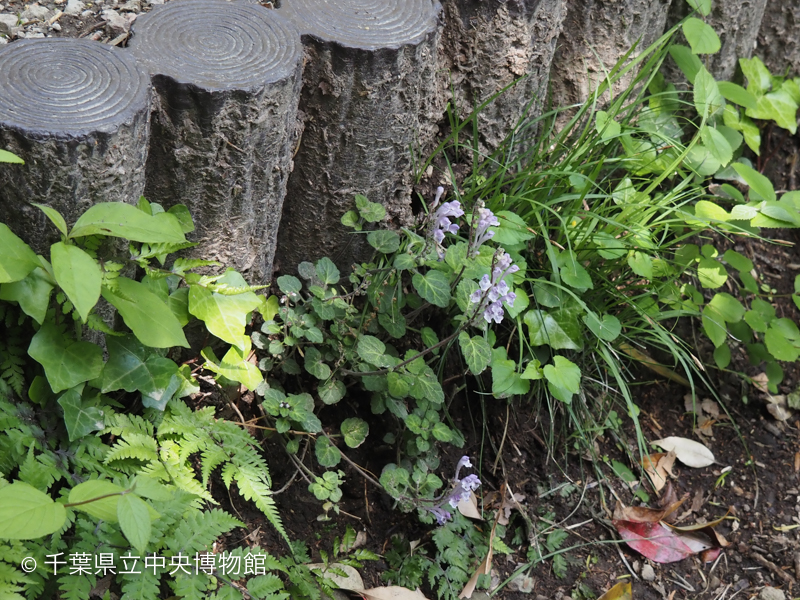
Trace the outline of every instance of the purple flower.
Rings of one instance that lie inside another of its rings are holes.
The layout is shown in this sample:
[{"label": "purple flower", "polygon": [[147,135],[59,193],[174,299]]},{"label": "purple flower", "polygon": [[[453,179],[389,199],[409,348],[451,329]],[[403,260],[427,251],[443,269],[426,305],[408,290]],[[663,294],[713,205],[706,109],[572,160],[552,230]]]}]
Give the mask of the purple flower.
[{"label": "purple flower", "polygon": [[450,512],[438,506],[427,509],[435,516],[438,524],[441,525],[445,524],[452,516]]},{"label": "purple flower", "polygon": [[470,297],[471,304],[478,304],[475,313],[483,311],[483,316],[487,323],[500,323],[504,316],[502,302],[512,306],[517,297],[511,290],[503,278],[507,275],[518,271],[519,267],[513,264],[509,255],[501,250],[494,263],[491,279],[488,274],[483,276],[479,283],[479,288]]},{"label": "purple flower", "polygon": [[[440,258],[443,253],[441,247],[445,233],[458,233],[458,225],[450,221],[451,218],[456,219],[465,213],[461,208],[461,204],[457,199],[450,202],[446,202],[439,207],[433,215],[431,222],[432,222],[431,235],[436,243]],[[440,186],[436,190],[436,197],[431,206],[431,210],[439,204],[439,200],[444,192],[444,188]]]},{"label": "purple flower", "polygon": [[477,255],[479,247],[486,241],[492,238],[495,234],[495,230],[489,230],[489,227],[500,226],[499,221],[490,209],[480,208],[477,210],[478,218],[475,231],[475,237],[473,242],[472,253],[473,256]]},{"label": "purple flower", "polygon": [[477,475],[471,474],[459,480],[460,470],[465,467],[473,468],[468,456],[463,456],[459,461],[456,467],[455,474],[452,484],[454,489],[435,506],[425,508],[435,516],[439,525],[441,525],[448,521],[452,516],[450,512],[443,507],[448,504],[454,510],[460,502],[468,500],[472,492],[478,488],[481,484],[480,480]]},{"label": "purple flower", "polygon": [[469,456],[462,456],[461,459],[456,466],[456,480],[458,480],[458,476],[462,468],[466,467],[471,470],[472,464],[469,460]]}]

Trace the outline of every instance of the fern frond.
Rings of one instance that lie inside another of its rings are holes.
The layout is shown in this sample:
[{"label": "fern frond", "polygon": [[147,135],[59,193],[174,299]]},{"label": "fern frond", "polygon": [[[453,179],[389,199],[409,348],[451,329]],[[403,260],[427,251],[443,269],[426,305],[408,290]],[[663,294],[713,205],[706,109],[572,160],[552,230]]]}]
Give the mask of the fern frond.
[{"label": "fern frond", "polygon": [[192,555],[196,552],[207,550],[220,535],[237,527],[246,527],[242,522],[220,509],[213,509],[203,512],[190,512],[185,519],[179,523],[172,536],[165,540],[165,547],[176,553]]},{"label": "fern frond", "polygon": [[64,600],[85,600],[90,597],[90,593],[96,581],[96,577],[83,575],[61,575],[59,578],[59,588],[61,592],[60,598]]},{"label": "fern frond", "polygon": [[283,526],[279,512],[275,503],[271,496],[271,492],[268,480],[263,473],[254,470],[250,467],[245,465],[239,466],[230,464],[232,469],[227,469],[228,465],[223,468],[223,480],[228,470],[230,480],[230,476],[235,480],[241,496],[255,503],[258,508],[263,512],[267,519],[288,543],[289,539]]},{"label": "fern frond", "polygon": [[174,582],[170,582],[170,586],[177,596],[185,600],[206,600],[209,591],[214,589],[217,586],[212,585],[209,577],[203,572],[191,575],[187,575],[179,572],[175,577]]},{"label": "fern frond", "polygon": [[201,472],[203,484],[207,486],[210,475],[215,469],[229,458],[228,453],[223,450],[220,446],[213,445],[201,451],[201,464],[202,462]]},{"label": "fern frond", "polygon": [[104,463],[107,465],[115,461],[125,459],[135,459],[145,462],[158,461],[158,446],[155,440],[150,436],[143,434],[127,432],[111,449],[107,454]]},{"label": "fern frond", "polygon": [[140,416],[136,415],[115,413],[112,417],[106,416],[105,421],[106,427],[102,433],[111,433],[116,436],[121,437],[126,437],[130,433],[138,433],[152,438],[154,431],[153,424]]},{"label": "fern frond", "polygon": [[141,574],[130,574],[122,575],[123,581],[122,588],[123,594],[120,600],[160,600],[160,595],[159,582],[160,574],[156,575],[151,571],[143,570]]},{"label": "fern frond", "polygon": [[17,585],[9,583],[0,583],[0,598],[3,598],[5,600],[27,600],[19,592],[23,591],[23,588]]}]

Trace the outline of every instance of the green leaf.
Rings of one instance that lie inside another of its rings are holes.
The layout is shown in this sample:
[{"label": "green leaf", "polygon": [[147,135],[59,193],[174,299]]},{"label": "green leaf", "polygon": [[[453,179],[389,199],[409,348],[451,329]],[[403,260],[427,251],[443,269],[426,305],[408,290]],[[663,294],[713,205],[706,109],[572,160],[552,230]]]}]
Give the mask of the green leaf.
[{"label": "green leaf", "polygon": [[722,108],[724,101],[720,93],[716,82],[711,74],[707,71],[705,67],[701,66],[694,80],[694,93],[693,98],[696,109],[701,118],[704,118],[714,114],[718,110]]},{"label": "green leaf", "polygon": [[715,362],[720,369],[724,369],[728,367],[731,361],[731,351],[729,346],[724,342],[723,344],[715,349],[713,355]]},{"label": "green leaf", "polygon": [[151,216],[132,205],[116,202],[95,204],[82,214],[69,233],[71,238],[93,235],[103,235],[123,238],[133,241],[151,244],[158,243],[181,243],[186,242],[181,223],[177,217],[172,214],[164,212]]},{"label": "green leaf", "polygon": [[632,271],[636,274],[647,279],[653,280],[653,260],[648,254],[637,251],[631,251],[628,257],[627,262]]},{"label": "green leaf", "polygon": [[41,266],[37,257],[33,250],[17,236],[4,224],[0,222],[0,283],[8,283],[22,280],[34,269]]},{"label": "green leaf", "polygon": [[726,100],[747,108],[755,109],[757,104],[755,96],[740,86],[734,83],[726,81],[719,81],[717,83],[719,91]]},{"label": "green leaf", "polygon": [[677,65],[684,74],[689,82],[694,84],[697,74],[703,67],[702,61],[699,58],[689,47],[677,44],[671,44],[668,49],[669,53]]},{"label": "green leaf", "polygon": [[492,393],[494,397],[498,399],[527,394],[530,390],[530,381],[521,377],[516,370],[516,363],[512,360],[508,360],[506,356],[506,351],[504,347],[499,347],[492,350]]},{"label": "green leaf", "polygon": [[488,367],[492,359],[492,349],[489,343],[481,336],[470,337],[466,332],[462,331],[458,337],[459,344],[468,367],[474,375],[478,375]]},{"label": "green leaf", "polygon": [[747,90],[756,96],[766,94],[770,89],[772,85],[772,76],[768,69],[758,57],[754,57],[750,59],[740,58],[739,63],[743,73],[746,78],[748,83]]},{"label": "green leaf", "polygon": [[46,205],[36,203],[32,203],[32,205],[40,209],[57,228],[61,234],[66,237],[68,234],[68,228],[66,222],[61,214],[55,209]]},{"label": "green leaf", "polygon": [[103,350],[98,346],[88,342],[78,342],[65,337],[56,326],[48,323],[41,327],[32,339],[28,351],[29,355],[43,366],[52,391],[57,393],[98,377],[102,373],[103,363]]},{"label": "green leaf", "polygon": [[580,291],[584,291],[588,289],[593,289],[593,284],[590,275],[582,265],[573,258],[570,258],[560,269],[560,275],[563,281],[568,285]]},{"label": "green leaf", "polygon": [[73,304],[85,324],[89,313],[99,299],[101,290],[102,274],[98,265],[94,258],[78,247],[60,242],[51,246],[51,258],[55,278],[58,284]]},{"label": "green leaf", "polygon": [[41,325],[44,321],[50,302],[51,293],[54,288],[50,275],[41,267],[37,267],[21,280],[9,283],[0,284],[0,300],[17,302],[23,311]]},{"label": "green leaf", "polygon": [[125,489],[107,480],[90,480],[77,485],[71,489],[69,495],[69,504],[83,503],[73,508],[80,510],[95,518],[114,523],[118,521],[117,506],[122,493]]},{"label": "green leaf", "polygon": [[307,372],[318,379],[323,380],[327,380],[331,374],[331,370],[329,366],[322,361],[323,359],[321,352],[316,348],[310,347],[305,350],[304,366]]},{"label": "green leaf", "polygon": [[704,145],[719,162],[723,166],[727,165],[733,158],[733,150],[724,135],[715,128],[711,128],[706,125],[701,130],[701,138]]},{"label": "green leaf", "polygon": [[606,313],[601,319],[593,312],[588,312],[582,319],[589,329],[599,338],[609,342],[614,340],[621,334],[621,322],[615,317]]},{"label": "green leaf", "polygon": [[117,277],[117,290],[113,291],[104,287],[102,291],[103,297],[116,308],[126,324],[141,342],[148,346],[159,348],[169,348],[175,346],[190,348],[182,329],[180,323],[166,304],[162,301],[143,284],[124,277]]},{"label": "green leaf", "polygon": [[682,28],[684,34],[691,47],[692,51],[696,54],[713,54],[719,51],[721,47],[720,39],[712,27],[701,20],[694,17],[690,17],[683,23]]},{"label": "green leaf", "polygon": [[316,439],[315,446],[315,454],[320,465],[324,467],[334,467],[341,461],[341,453],[330,441],[327,437],[320,436]]},{"label": "green leaf", "polygon": [[277,278],[277,283],[280,291],[290,297],[299,292],[302,288],[302,284],[300,280],[293,276],[289,275],[284,275]]},{"label": "green leaf", "polygon": [[751,200],[753,193],[757,194],[758,198],[773,202],[777,200],[773,185],[769,179],[751,167],[742,163],[737,162],[732,165],[734,169],[750,187]]},{"label": "green leaf", "polygon": [[258,386],[262,383],[263,379],[261,372],[256,365],[247,360],[250,350],[249,345],[244,351],[235,346],[231,346],[223,357],[221,361],[216,361],[213,353],[207,352],[204,348],[203,355],[207,361],[206,368],[223,376],[229,380],[239,382],[251,391],[255,391]]},{"label": "green leaf", "polygon": [[51,497],[26,483],[18,481],[0,488],[0,539],[13,540],[27,540],[39,538],[56,532],[64,526],[67,517],[65,508],[63,504],[54,502]]},{"label": "green leaf", "polygon": [[121,530],[133,547],[141,554],[145,552],[151,533],[151,522],[149,510],[147,504],[136,494],[130,493],[120,497],[117,506],[117,515]]},{"label": "green leaf", "polygon": [[444,308],[448,306],[450,299],[450,285],[448,276],[439,271],[430,271],[424,275],[419,273],[415,273],[412,278],[412,283],[415,289],[423,299],[436,306]]},{"label": "green leaf", "polygon": [[390,254],[396,252],[399,248],[400,242],[400,238],[397,232],[389,230],[376,230],[370,232],[367,236],[368,243],[377,251],[384,254]]},{"label": "green leaf", "polygon": [[416,261],[411,255],[403,253],[405,254],[398,254],[395,258],[393,262],[393,267],[399,271],[413,269],[416,265]]},{"label": "green leaf", "polygon": [[366,362],[377,367],[384,367],[391,366],[391,362],[385,354],[386,348],[384,344],[376,337],[368,335],[360,335],[358,341],[356,349],[360,358]]},{"label": "green leaf", "polygon": [[612,118],[610,118],[607,112],[601,110],[596,112],[595,121],[595,130],[600,134],[603,141],[605,142],[620,135],[621,131],[621,125]]},{"label": "green leaf", "polygon": [[341,381],[335,380],[330,380],[319,386],[317,390],[320,398],[324,404],[329,405],[339,402],[346,395],[346,387]]},{"label": "green leaf", "polygon": [[687,0],[687,2],[691,8],[697,11],[704,16],[708,16],[711,11],[712,0]]},{"label": "green leaf", "polygon": [[722,257],[725,262],[738,271],[749,273],[754,267],[753,263],[750,259],[731,249],[728,249]]},{"label": "green leaf", "polygon": [[452,441],[455,437],[453,431],[442,422],[437,422],[432,429],[431,432],[435,439],[439,441],[444,443],[448,443]]},{"label": "green leaf", "polygon": [[562,356],[557,355],[553,357],[554,363],[546,365],[543,370],[544,375],[548,382],[548,387],[552,395],[569,404],[573,395],[579,392],[580,388],[581,373],[579,367],[569,360]]},{"label": "green leaf", "polygon": [[58,401],[64,412],[64,419],[70,442],[75,441],[85,436],[91,432],[101,430],[105,427],[103,410],[94,406],[85,406],[81,397],[81,386],[77,386],[62,394]]},{"label": "green leaf", "polygon": [[708,305],[703,308],[702,315],[702,324],[705,332],[716,348],[720,346],[727,340],[727,329],[725,321],[722,315],[712,306]]},{"label": "green leaf", "polygon": [[752,118],[775,121],[779,126],[787,130],[794,135],[797,130],[797,120],[796,115],[798,108],[798,103],[787,90],[781,89],[777,91],[768,93],[766,95],[757,97],[756,107],[746,109],[746,115]]},{"label": "green leaf", "polygon": [[710,300],[709,305],[715,308],[726,322],[731,323],[736,323],[740,321],[745,314],[746,310],[739,300],[727,293],[718,293]]},{"label": "green leaf", "polygon": [[544,376],[540,361],[537,359],[532,359],[526,366],[525,370],[521,375],[522,379],[534,380],[538,380],[543,378]]},{"label": "green leaf", "polygon": [[387,384],[389,393],[396,398],[402,399],[408,396],[411,386],[411,382],[409,376],[398,372],[391,372],[387,374]]},{"label": "green leaf", "polygon": [[340,220],[341,224],[346,227],[356,228],[358,231],[360,228],[358,225],[360,217],[357,211],[351,210],[343,214]]},{"label": "green leaf", "polygon": [[249,339],[245,334],[245,328],[248,313],[260,307],[261,301],[258,296],[251,292],[231,296],[219,294],[199,286],[191,285],[189,293],[189,312],[204,322],[211,333],[224,341],[243,349],[249,344]]},{"label": "green leaf", "polygon": [[0,150],[0,162],[5,163],[21,164],[25,164],[23,159],[12,153],[8,151],[4,150]]},{"label": "green leaf", "polygon": [[364,442],[369,432],[369,427],[365,420],[357,418],[349,418],[342,421],[340,428],[342,434],[346,445],[351,448],[357,448]]},{"label": "green leaf", "polygon": [[716,260],[711,258],[704,257],[699,260],[697,268],[698,278],[701,284],[705,288],[716,289],[723,285],[727,280],[728,276],[727,272],[723,265]]},{"label": "green leaf", "polygon": [[772,326],[765,332],[764,341],[767,349],[773,357],[778,360],[790,362],[796,361],[800,355],[800,349],[789,341],[786,338],[783,332],[778,328]]},{"label": "green leaf", "polygon": [[339,282],[340,278],[340,271],[333,262],[327,257],[323,257],[315,264],[315,269],[318,279],[325,285],[333,285]]},{"label": "green leaf", "polygon": [[529,231],[527,224],[522,218],[515,213],[503,210],[494,214],[498,217],[500,225],[495,229],[495,233],[491,240],[495,243],[503,245],[516,245],[533,238],[534,234]]},{"label": "green leaf", "polygon": [[361,217],[367,222],[374,223],[383,220],[386,214],[386,211],[383,205],[369,201],[365,196],[360,195],[356,195],[355,202]]},{"label": "green leaf", "polygon": [[529,336],[531,345],[536,346],[548,345],[554,349],[570,349],[575,350],[579,349],[579,345],[568,336],[562,328],[551,315],[544,311],[540,310],[531,310],[524,314],[523,320],[528,328]]}]

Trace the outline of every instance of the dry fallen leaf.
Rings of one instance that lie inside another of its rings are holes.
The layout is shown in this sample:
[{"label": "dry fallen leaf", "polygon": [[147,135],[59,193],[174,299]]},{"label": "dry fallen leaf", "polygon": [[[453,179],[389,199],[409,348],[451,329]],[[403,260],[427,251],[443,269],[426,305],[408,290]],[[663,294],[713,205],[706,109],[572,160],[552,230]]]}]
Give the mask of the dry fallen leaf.
[{"label": "dry fallen leaf", "polygon": [[761,373],[751,378],[752,384],[759,390],[765,393],[769,393],[768,387],[768,383],[769,379],[766,373]]},{"label": "dry fallen leaf", "polygon": [[358,594],[367,600],[428,600],[419,589],[413,590],[398,586],[389,586],[385,587],[380,587],[367,590],[357,591]]},{"label": "dry fallen leaf", "polygon": [[655,491],[658,492],[662,490],[668,481],[668,476],[676,478],[672,470],[676,456],[674,452],[657,453],[647,456],[642,460],[641,465],[653,484]]},{"label": "dry fallen leaf", "polygon": [[486,556],[462,590],[457,598],[471,598],[477,584],[479,576],[489,574],[491,573],[492,557],[493,552],[490,546]]},{"label": "dry fallen leaf", "polygon": [[652,442],[666,451],[674,451],[678,460],[689,467],[698,468],[709,466],[715,462],[713,454],[707,447],[700,443],[686,438],[672,436]]},{"label": "dry fallen leaf", "polygon": [[630,582],[619,582],[599,598],[598,600],[632,600],[632,587]]},{"label": "dry fallen leaf", "polygon": [[783,406],[776,404],[769,403],[767,406],[767,410],[776,420],[781,421],[786,421],[790,419],[792,415],[792,411]]},{"label": "dry fallen leaf", "polygon": [[720,409],[718,404],[714,401],[710,399],[704,399],[701,404],[703,411],[713,417],[718,419],[720,416]]},{"label": "dry fallen leaf", "polygon": [[688,493],[682,498],[661,509],[654,509],[646,507],[636,506],[624,506],[621,502],[617,501],[613,516],[613,520],[637,522],[657,522],[664,519],[676,511],[688,498]]},{"label": "dry fallen leaf", "polygon": [[483,520],[480,509],[478,507],[477,498],[473,492],[471,492],[469,498],[465,499],[457,504],[457,508],[462,515],[466,517],[478,520]]}]

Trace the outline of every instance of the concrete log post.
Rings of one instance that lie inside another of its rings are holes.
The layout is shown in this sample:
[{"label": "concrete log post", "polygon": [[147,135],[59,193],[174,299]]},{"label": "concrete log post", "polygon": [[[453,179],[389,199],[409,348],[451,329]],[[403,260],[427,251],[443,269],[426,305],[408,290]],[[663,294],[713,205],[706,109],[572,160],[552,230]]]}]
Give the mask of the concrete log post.
[{"label": "concrete log post", "polygon": [[476,107],[516,81],[515,85],[496,98],[482,110],[478,117],[481,142],[488,151],[495,150],[524,117],[531,119],[540,115],[546,103],[551,64],[565,13],[566,0],[443,0],[445,24],[442,40],[442,63],[449,71],[447,84],[453,88],[453,100],[461,118],[468,116]]},{"label": "concrete log post", "polygon": [[768,0],[760,26],[755,54],[761,58],[773,74],[795,76],[800,74],[800,0]]},{"label": "concrete log post", "polygon": [[[721,49],[718,53],[709,56],[708,69],[717,80],[730,80],[736,72],[739,58],[750,58],[754,51],[767,0],[715,0],[712,4],[712,13],[703,19],[711,25],[720,37]],[[669,23],[676,23],[692,10],[685,0],[676,0],[670,10]],[[775,4],[783,5],[785,0],[779,0]]]},{"label": "concrete log post", "polygon": [[148,78],[129,54],[111,47],[86,40],[49,38],[19,41],[0,49],[0,78],[5,82],[0,88],[0,147],[15,153],[25,160],[25,166],[9,165],[0,170],[0,219],[39,252],[46,252],[49,244],[57,240],[59,234],[42,212],[30,203],[42,203],[57,209],[70,225],[94,203],[112,201],[135,203],[144,190],[150,105],[150,87]]},{"label": "concrete log post", "polygon": [[136,19],[129,48],[151,74],[155,94],[145,196],[168,207],[180,203],[187,205],[195,221],[196,231],[188,237],[200,245],[191,251],[193,256],[214,259],[245,273],[252,284],[269,283],[286,183],[291,166],[292,140],[295,133],[302,67],[302,48],[297,28],[273,10],[243,2],[230,3],[223,0],[175,0]]},{"label": "concrete log post", "polygon": [[584,102],[606,74],[630,49],[639,39],[638,48],[644,50],[664,32],[671,0],[567,0],[567,14],[552,67],[552,103],[555,108]]},{"label": "concrete log post", "polygon": [[413,155],[421,160],[429,150],[444,108],[437,80],[437,46],[439,38],[441,5],[435,0],[284,0],[279,11],[287,15],[301,30],[306,55],[300,109],[304,116],[304,129],[289,182],[280,231],[278,257],[283,271],[294,271],[299,262],[329,256],[345,269],[354,261],[365,257],[369,248],[363,235],[353,235],[339,223],[342,215],[354,207],[354,195],[361,194],[384,205],[393,226],[409,223]]}]

